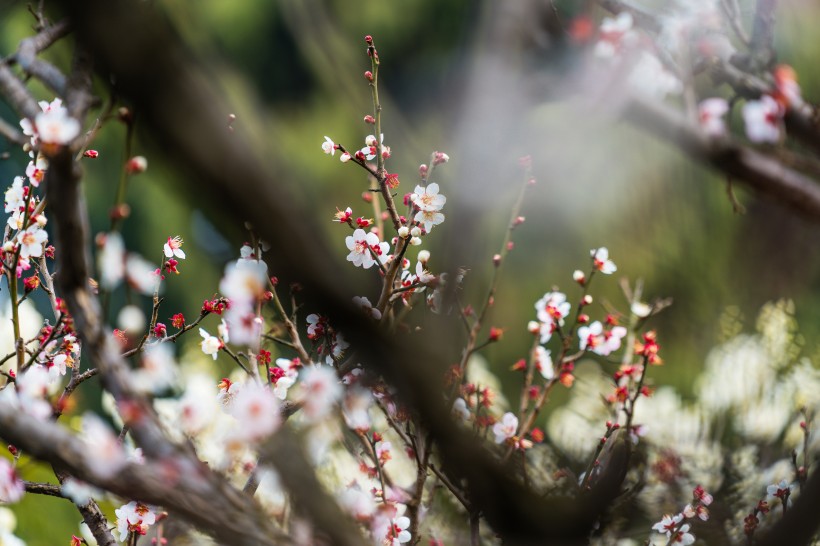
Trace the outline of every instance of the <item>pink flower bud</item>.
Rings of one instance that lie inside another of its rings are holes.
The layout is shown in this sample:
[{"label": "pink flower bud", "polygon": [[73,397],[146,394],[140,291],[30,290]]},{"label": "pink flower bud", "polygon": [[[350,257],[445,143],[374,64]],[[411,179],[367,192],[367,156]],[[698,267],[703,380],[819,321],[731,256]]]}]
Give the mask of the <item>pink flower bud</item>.
[{"label": "pink flower bud", "polygon": [[87,150],[83,153],[83,157],[90,158],[97,158],[99,155],[98,151],[94,150]]},{"label": "pink flower bud", "polygon": [[364,74],[365,79],[370,82],[373,82],[373,75],[371,71],[365,71]]},{"label": "pink flower bud", "polygon": [[368,35],[367,34],[364,38],[367,45],[373,45],[373,40],[372,36]]},{"label": "pink flower bud", "polygon": [[375,124],[375,118],[369,114],[364,117],[364,122],[371,125]]},{"label": "pink flower bud", "polygon": [[137,156],[130,158],[126,164],[126,170],[128,174],[138,174],[144,172],[147,168],[147,159],[143,156]]},{"label": "pink flower bud", "polygon": [[419,167],[419,175],[423,178],[427,176],[428,170],[428,166],[425,164],[421,164]]}]

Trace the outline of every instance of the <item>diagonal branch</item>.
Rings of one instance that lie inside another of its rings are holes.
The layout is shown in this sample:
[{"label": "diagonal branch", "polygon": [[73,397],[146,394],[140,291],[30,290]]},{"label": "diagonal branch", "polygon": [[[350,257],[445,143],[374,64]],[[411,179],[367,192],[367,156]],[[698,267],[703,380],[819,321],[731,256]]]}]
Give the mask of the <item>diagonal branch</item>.
[{"label": "diagonal branch", "polygon": [[710,139],[676,112],[661,105],[633,100],[626,108],[624,115],[627,120],[676,145],[692,158],[710,165],[742,181],[751,188],[815,221],[820,223],[820,186],[813,179],[786,167],[778,160],[748,147],[739,145],[728,139]]}]

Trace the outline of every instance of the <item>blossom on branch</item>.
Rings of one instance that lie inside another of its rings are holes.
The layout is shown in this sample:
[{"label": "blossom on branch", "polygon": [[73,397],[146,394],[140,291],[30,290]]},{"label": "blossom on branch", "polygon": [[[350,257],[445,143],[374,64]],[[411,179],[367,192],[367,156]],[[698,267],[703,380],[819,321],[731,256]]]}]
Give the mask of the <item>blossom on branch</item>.
[{"label": "blossom on branch", "polygon": [[371,232],[367,233],[362,229],[356,229],[352,236],[347,236],[345,240],[347,247],[350,251],[347,260],[351,262],[356,266],[366,269],[370,268],[376,262],[373,255],[383,264],[387,259],[387,254],[389,250],[389,244],[386,242],[381,242],[376,234]]}]

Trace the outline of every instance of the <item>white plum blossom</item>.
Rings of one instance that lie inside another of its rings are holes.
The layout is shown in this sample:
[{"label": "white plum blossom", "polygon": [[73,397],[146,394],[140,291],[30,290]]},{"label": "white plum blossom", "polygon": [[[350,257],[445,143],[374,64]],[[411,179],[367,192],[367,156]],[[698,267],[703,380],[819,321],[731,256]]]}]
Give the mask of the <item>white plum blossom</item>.
[{"label": "white plum blossom", "polygon": [[186,390],[179,403],[179,408],[178,412],[180,427],[186,434],[197,434],[211,423],[217,408],[213,401],[217,397],[212,379],[204,374],[198,374],[189,378],[186,382]]},{"label": "white plum blossom", "polygon": [[306,366],[301,377],[303,412],[304,416],[311,422],[316,422],[328,415],[342,395],[342,387],[334,369],[328,366],[316,366]]},{"label": "white plum blossom", "polygon": [[729,110],[728,102],[722,98],[713,97],[704,100],[698,105],[699,120],[701,127],[706,134],[713,137],[718,137],[726,134],[726,126],[723,118]]},{"label": "white plum blossom", "polygon": [[608,250],[605,246],[600,248],[591,250],[590,253],[595,269],[606,275],[614,273],[617,269],[616,265],[609,259]]},{"label": "white plum blossom", "polygon": [[[419,210],[414,217],[414,221],[423,226],[425,231],[429,233],[435,225],[440,225],[445,219],[444,214],[438,211],[432,211]],[[421,240],[417,237],[414,237],[412,243],[417,240],[416,245],[420,244]]]},{"label": "white plum blossom", "polygon": [[749,139],[754,142],[759,142],[776,143],[781,139],[782,129],[782,118],[784,114],[783,108],[775,99],[768,95],[763,95],[760,100],[745,103],[742,110],[745,126],[746,134]]},{"label": "white plum blossom", "polygon": [[47,368],[41,365],[33,365],[17,378],[16,384],[17,388],[16,393],[17,402],[21,410],[36,419],[45,420],[51,416],[53,410],[51,405],[47,399],[49,383],[52,383],[52,378]]},{"label": "white plum blossom", "polygon": [[276,398],[280,400],[284,400],[287,398],[288,390],[294,385],[296,381],[295,377],[285,375],[275,380],[274,386],[273,393]]},{"label": "white plum blossom", "polygon": [[38,187],[44,178],[47,169],[49,164],[47,159],[41,155],[38,155],[36,161],[30,161],[26,169],[26,174],[32,186]]},{"label": "white plum blossom", "polygon": [[333,140],[329,137],[325,135],[325,142],[322,143],[322,149],[325,154],[335,155],[336,145]]},{"label": "white plum blossom", "polygon": [[17,475],[15,469],[8,460],[4,458],[0,458],[0,502],[7,503],[13,503],[19,501],[25,493],[25,488],[24,484]]},{"label": "white plum blossom", "polygon": [[400,516],[391,520],[391,527],[388,533],[388,538],[390,546],[397,546],[411,541],[412,535],[407,529],[409,527],[410,521],[408,517],[404,516]]},{"label": "white plum blossom", "polygon": [[661,521],[656,523],[651,528],[659,533],[664,534],[668,537],[670,537],[673,530],[682,522],[684,518],[683,514],[677,514],[673,516],[667,514],[663,516]]},{"label": "white plum blossom", "polygon": [[[365,155],[367,160],[371,161],[375,158],[378,151],[376,137],[373,135],[368,135],[365,140],[366,146],[361,149],[360,152]],[[382,144],[382,148],[383,152],[389,150],[389,148],[384,146],[383,141],[384,136],[382,133],[380,136],[380,141]]]},{"label": "white plum blossom", "polygon": [[422,211],[440,211],[446,202],[446,196],[439,194],[439,185],[436,183],[431,183],[425,187],[417,185],[414,191],[410,196],[410,200]]},{"label": "white plum blossom", "polygon": [[556,328],[564,324],[564,320],[568,315],[572,305],[566,301],[566,294],[557,291],[547,293],[535,303],[535,308],[537,312],[537,317],[540,323],[540,343],[544,344],[548,342]]},{"label": "white plum blossom", "polygon": [[578,329],[579,346],[581,350],[588,350],[600,355],[607,356],[621,347],[621,341],[627,332],[625,327],[620,326],[616,326],[605,332],[601,322],[596,321],[588,326],[583,326]]},{"label": "white plum blossom", "polygon": [[48,239],[47,233],[39,225],[35,223],[17,235],[17,241],[20,246],[20,258],[25,259],[32,257],[39,257],[43,255],[44,244]]},{"label": "white plum blossom", "polygon": [[371,232],[367,233],[362,229],[356,229],[352,236],[347,236],[345,240],[350,253],[346,258],[356,266],[366,269],[370,268],[375,262],[373,255],[374,253],[382,264],[386,261],[389,248],[389,244],[385,242],[380,242],[378,236]]},{"label": "white plum blossom", "polygon": [[199,331],[203,339],[200,343],[203,352],[207,355],[212,356],[213,360],[217,359],[218,351],[222,348],[223,344],[219,338],[210,334],[201,327]]},{"label": "white plum blossom", "polygon": [[534,349],[534,362],[535,368],[542,376],[545,380],[549,381],[553,379],[555,375],[554,367],[550,351],[539,345]]},{"label": "white plum blossom", "polygon": [[164,254],[167,258],[176,257],[180,259],[185,259],[186,257],[185,252],[181,248],[183,241],[178,235],[174,237],[169,237],[167,241],[163,247]]},{"label": "white plum blossom", "polygon": [[357,485],[344,488],[339,495],[339,501],[341,506],[351,515],[359,521],[368,521],[375,512],[376,507],[373,496],[370,492],[363,490]]},{"label": "white plum blossom", "polygon": [[517,417],[512,412],[508,412],[503,415],[501,420],[493,425],[492,431],[495,436],[495,442],[500,444],[513,437],[518,429],[519,422]]},{"label": "white plum blossom", "polygon": [[129,533],[133,533],[141,535],[145,535],[149,526],[155,523],[156,519],[156,514],[147,505],[134,501],[127,503],[114,511],[117,517],[117,529],[119,533],[121,542],[125,540]]}]

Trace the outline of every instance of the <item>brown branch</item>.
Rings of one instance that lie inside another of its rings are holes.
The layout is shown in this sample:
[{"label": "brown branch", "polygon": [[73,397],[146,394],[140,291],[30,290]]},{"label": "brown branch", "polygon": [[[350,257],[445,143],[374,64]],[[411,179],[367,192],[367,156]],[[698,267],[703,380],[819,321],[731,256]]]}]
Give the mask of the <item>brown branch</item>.
[{"label": "brown branch", "polygon": [[627,120],[676,145],[692,158],[710,165],[728,174],[760,193],[816,222],[820,222],[820,185],[810,178],[786,167],[779,161],[749,147],[739,145],[728,138],[718,139],[709,139],[677,113],[660,105],[634,100],[627,105],[624,114]]},{"label": "brown branch", "polygon": [[87,455],[87,446],[66,429],[53,422],[31,419],[6,403],[0,403],[0,436],[37,459],[49,462],[81,480],[127,499],[137,499],[144,502],[163,506],[208,531],[225,544],[271,546],[291,543],[283,535],[271,526],[259,507],[249,498],[229,485],[224,479],[209,471],[205,465],[183,457],[166,458],[162,460],[148,459],[143,463],[125,463],[121,470],[111,475],[103,474]]},{"label": "brown branch", "polygon": [[10,60],[17,62],[23,71],[33,76],[41,81],[59,96],[65,96],[67,79],[58,68],[46,61],[37,58],[37,54],[51,45],[59,39],[68,34],[69,29],[68,21],[64,20],[43,30],[34,36],[22,40],[15,55]]}]

